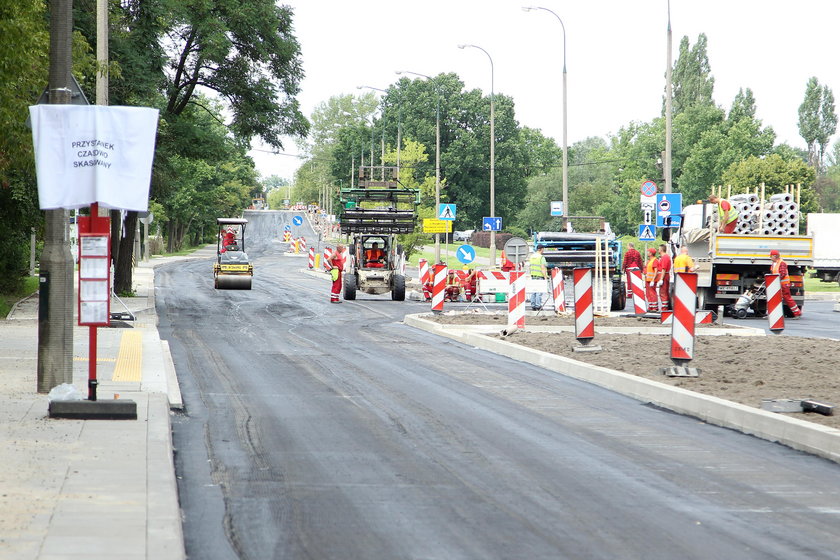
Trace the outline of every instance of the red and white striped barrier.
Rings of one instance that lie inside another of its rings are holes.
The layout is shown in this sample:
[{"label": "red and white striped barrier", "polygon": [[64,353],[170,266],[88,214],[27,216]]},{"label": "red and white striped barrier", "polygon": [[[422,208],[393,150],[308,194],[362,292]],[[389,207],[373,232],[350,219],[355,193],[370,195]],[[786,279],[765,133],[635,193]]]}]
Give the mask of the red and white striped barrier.
[{"label": "red and white striped barrier", "polygon": [[433,281],[432,302],[431,309],[435,312],[440,312],[443,310],[447,272],[447,266],[444,264],[437,264],[433,266]]},{"label": "red and white striped barrier", "polygon": [[511,271],[509,274],[510,280],[509,280],[508,315],[508,328],[516,327],[522,329],[525,325],[525,318],[526,282],[527,278],[524,272],[518,271]]},{"label": "red and white striped barrier", "polygon": [[332,255],[332,249],[329,247],[325,247],[323,253],[323,266],[325,270],[330,270],[331,268],[329,261]]},{"label": "red and white striped barrier", "polygon": [[501,293],[507,294],[510,285],[509,272],[497,271],[477,271],[477,291],[479,296]]},{"label": "red and white striped barrier", "polygon": [[305,251],[307,250],[307,246],[306,241],[304,237],[300,237],[299,239],[299,243],[300,251]]},{"label": "red and white striped barrier", "polygon": [[634,307],[634,313],[637,315],[642,315],[647,313],[647,304],[645,296],[645,288],[641,270],[637,268],[630,268],[626,271],[628,287],[630,285]]},{"label": "red and white striped barrier", "polygon": [[562,269],[558,268],[552,268],[551,272],[552,290],[555,312],[558,313],[564,313],[566,309],[564,278]]},{"label": "red and white striped barrier", "polygon": [[673,296],[673,315],[671,341],[671,360],[692,360],[694,347],[697,280],[697,273],[676,273]]},{"label": "red and white striped barrier", "polygon": [[418,263],[419,267],[419,274],[421,285],[426,285],[430,279],[430,275],[428,263],[427,259],[419,259]]},{"label": "red and white striped barrier", "polygon": [[767,303],[767,312],[769,328],[773,333],[779,334],[784,330],[785,326],[782,295],[780,278],[778,274],[765,274],[765,283]]},{"label": "red and white striped barrier", "polygon": [[573,270],[574,290],[575,336],[580,341],[593,339],[595,334],[594,327],[593,296],[592,284],[592,268],[576,268]]},{"label": "red and white striped barrier", "polygon": [[310,247],[309,249],[308,262],[308,267],[309,269],[313,269],[315,265],[315,251],[314,247]]},{"label": "red and white striped barrier", "polygon": [[289,231],[284,231],[283,238],[283,242],[289,242],[291,239],[291,232]]},{"label": "red and white striped barrier", "polygon": [[[696,311],[695,316],[695,324],[709,324],[713,323],[713,315],[711,311]],[[668,325],[672,324],[673,318],[673,311],[663,311],[660,318],[663,325]]]}]

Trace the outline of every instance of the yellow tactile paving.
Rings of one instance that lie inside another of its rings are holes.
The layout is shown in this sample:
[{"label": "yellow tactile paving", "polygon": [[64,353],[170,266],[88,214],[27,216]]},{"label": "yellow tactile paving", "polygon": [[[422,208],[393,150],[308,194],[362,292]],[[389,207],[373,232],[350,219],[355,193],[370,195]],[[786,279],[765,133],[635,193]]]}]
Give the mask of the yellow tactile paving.
[{"label": "yellow tactile paving", "polygon": [[141,373],[142,357],[142,333],[130,330],[123,333],[121,338],[120,347],[112,379],[114,381],[140,382],[142,377]]}]

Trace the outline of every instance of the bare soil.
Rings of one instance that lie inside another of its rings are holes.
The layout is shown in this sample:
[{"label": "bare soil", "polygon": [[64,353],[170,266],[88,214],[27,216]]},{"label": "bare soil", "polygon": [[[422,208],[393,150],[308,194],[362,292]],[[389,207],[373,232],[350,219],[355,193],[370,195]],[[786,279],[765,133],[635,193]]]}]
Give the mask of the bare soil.
[{"label": "bare soil", "polygon": [[[673,378],[663,375],[659,368],[670,367],[670,335],[632,334],[597,334],[592,343],[602,347],[600,353],[579,353],[572,350],[578,343],[573,333],[538,333],[518,331],[504,340],[548,352],[746,405],[760,408],[762,399],[813,399],[838,405],[834,416],[826,416],[815,413],[792,413],[793,417],[840,429],[840,341],[826,339],[797,337],[784,335],[748,336],[717,335],[696,337],[693,360],[687,365],[702,370],[698,378]],[[458,315],[438,315],[430,319],[445,324],[488,324],[504,328],[507,316],[469,313]],[[596,326],[658,326],[658,320],[610,317],[595,319]],[[526,317],[526,326],[573,325],[572,316]],[[705,326],[698,325],[700,333]]]}]

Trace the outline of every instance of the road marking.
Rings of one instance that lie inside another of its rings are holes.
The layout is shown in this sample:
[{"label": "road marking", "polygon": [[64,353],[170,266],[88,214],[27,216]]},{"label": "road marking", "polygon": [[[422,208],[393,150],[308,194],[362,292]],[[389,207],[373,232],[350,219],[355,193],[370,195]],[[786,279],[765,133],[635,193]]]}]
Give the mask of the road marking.
[{"label": "road marking", "polygon": [[127,331],[122,334],[120,346],[115,368],[112,377],[112,381],[129,381],[140,382],[142,378],[142,333],[135,331]]}]

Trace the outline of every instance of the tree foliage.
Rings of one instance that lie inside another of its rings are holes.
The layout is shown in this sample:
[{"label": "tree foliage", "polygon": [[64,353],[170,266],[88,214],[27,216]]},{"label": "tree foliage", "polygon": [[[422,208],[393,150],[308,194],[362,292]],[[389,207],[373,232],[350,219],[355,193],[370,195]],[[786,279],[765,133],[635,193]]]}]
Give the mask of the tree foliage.
[{"label": "tree foliage", "polygon": [[692,107],[713,105],[714,78],[711,74],[707,51],[707,38],[705,34],[701,33],[693,47],[690,46],[689,38],[685,36],[681,39],[678,56],[674,64],[672,72],[672,108],[675,116]]},{"label": "tree foliage", "polygon": [[807,83],[804,99],[798,110],[798,125],[800,134],[808,146],[808,163],[820,173],[823,169],[824,159],[829,140],[836,131],[837,127],[837,116],[835,112],[834,95],[828,86],[821,87],[817,78],[812,76]]}]

